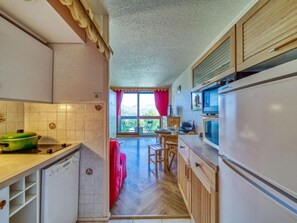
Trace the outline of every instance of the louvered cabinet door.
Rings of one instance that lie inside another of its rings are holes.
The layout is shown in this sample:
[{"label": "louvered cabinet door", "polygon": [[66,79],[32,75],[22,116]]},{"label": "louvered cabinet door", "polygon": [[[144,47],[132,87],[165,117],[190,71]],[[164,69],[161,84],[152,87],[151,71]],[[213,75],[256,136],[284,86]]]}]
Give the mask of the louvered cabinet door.
[{"label": "louvered cabinet door", "polygon": [[235,72],[235,60],[236,56],[235,51],[235,25],[200,59],[192,66],[193,84],[193,88],[200,88],[225,77]]},{"label": "louvered cabinet door", "polygon": [[[237,70],[240,71],[244,70],[262,62],[290,51],[293,49],[297,48],[297,0],[259,0],[239,21],[236,25],[237,53]],[[297,52],[289,57],[297,57]]]},{"label": "louvered cabinet door", "polygon": [[191,211],[192,217],[195,222],[196,223],[217,223],[217,207],[216,209],[217,201],[217,192],[214,191],[213,188],[209,187],[209,185],[205,186],[202,182],[197,176],[194,172],[192,172],[191,181],[191,192],[192,196],[191,203]]}]

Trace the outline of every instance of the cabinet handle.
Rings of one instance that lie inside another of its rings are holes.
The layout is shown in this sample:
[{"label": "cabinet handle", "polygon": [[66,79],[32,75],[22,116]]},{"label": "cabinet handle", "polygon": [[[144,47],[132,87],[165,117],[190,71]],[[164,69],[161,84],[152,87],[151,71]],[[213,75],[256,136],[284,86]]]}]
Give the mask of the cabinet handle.
[{"label": "cabinet handle", "polygon": [[1,210],[5,207],[6,203],[6,200],[2,200],[0,203],[0,210]]},{"label": "cabinet handle", "polygon": [[186,178],[189,182],[190,178],[190,166],[187,166],[187,176]]},{"label": "cabinet handle", "polygon": [[198,167],[202,166],[200,165],[202,164],[200,164],[196,162],[195,161],[195,166]]},{"label": "cabinet handle", "polygon": [[297,37],[281,45],[276,47],[269,50],[268,49],[268,53],[271,53],[276,51],[290,44],[291,43],[295,42],[296,40],[297,42]]},{"label": "cabinet handle", "polygon": [[180,148],[182,149],[186,147],[181,145]]}]

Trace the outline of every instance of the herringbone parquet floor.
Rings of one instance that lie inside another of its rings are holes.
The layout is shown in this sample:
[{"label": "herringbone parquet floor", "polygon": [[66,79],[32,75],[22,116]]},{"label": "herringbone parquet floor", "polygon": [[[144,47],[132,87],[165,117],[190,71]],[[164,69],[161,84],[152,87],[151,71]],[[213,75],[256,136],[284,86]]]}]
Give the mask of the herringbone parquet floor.
[{"label": "herringbone parquet floor", "polygon": [[178,216],[189,215],[177,184],[177,172],[176,161],[173,165],[171,171],[165,174],[163,170],[163,165],[159,170],[158,178],[154,172],[153,164],[151,164],[151,168],[148,168],[147,155],[147,145],[155,143],[155,138],[130,138],[128,139],[119,139],[124,142],[121,145],[121,152],[126,153],[127,159],[127,170],[128,176],[125,181],[123,187],[119,196],[111,211],[112,216],[123,215],[147,215]]}]

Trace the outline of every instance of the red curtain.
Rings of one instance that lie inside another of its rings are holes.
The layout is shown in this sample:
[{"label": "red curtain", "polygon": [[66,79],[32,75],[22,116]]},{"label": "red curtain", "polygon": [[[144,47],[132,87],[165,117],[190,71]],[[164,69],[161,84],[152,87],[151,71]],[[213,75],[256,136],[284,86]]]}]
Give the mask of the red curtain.
[{"label": "red curtain", "polygon": [[116,112],[117,116],[120,116],[121,111],[121,107],[123,92],[120,90],[115,91],[116,93]]},{"label": "red curtain", "polygon": [[154,90],[155,104],[155,105],[161,117],[162,116],[167,116],[167,112],[169,100],[168,91],[161,91],[156,90],[155,92]]}]

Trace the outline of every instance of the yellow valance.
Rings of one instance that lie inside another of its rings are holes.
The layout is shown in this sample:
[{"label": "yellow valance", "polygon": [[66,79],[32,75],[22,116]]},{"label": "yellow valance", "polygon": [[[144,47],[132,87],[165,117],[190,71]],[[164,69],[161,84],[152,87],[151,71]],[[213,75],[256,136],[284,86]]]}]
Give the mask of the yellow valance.
[{"label": "yellow valance", "polygon": [[89,7],[87,10],[86,10],[79,0],[60,0],[61,4],[67,6],[70,11],[73,18],[78,24],[81,28],[85,29],[87,35],[90,40],[95,43],[97,48],[100,52],[104,54],[105,58],[108,59],[110,58],[110,53],[113,54],[113,51],[104,39],[100,33],[103,31],[97,29],[100,27],[94,24],[93,17],[94,17]]}]

